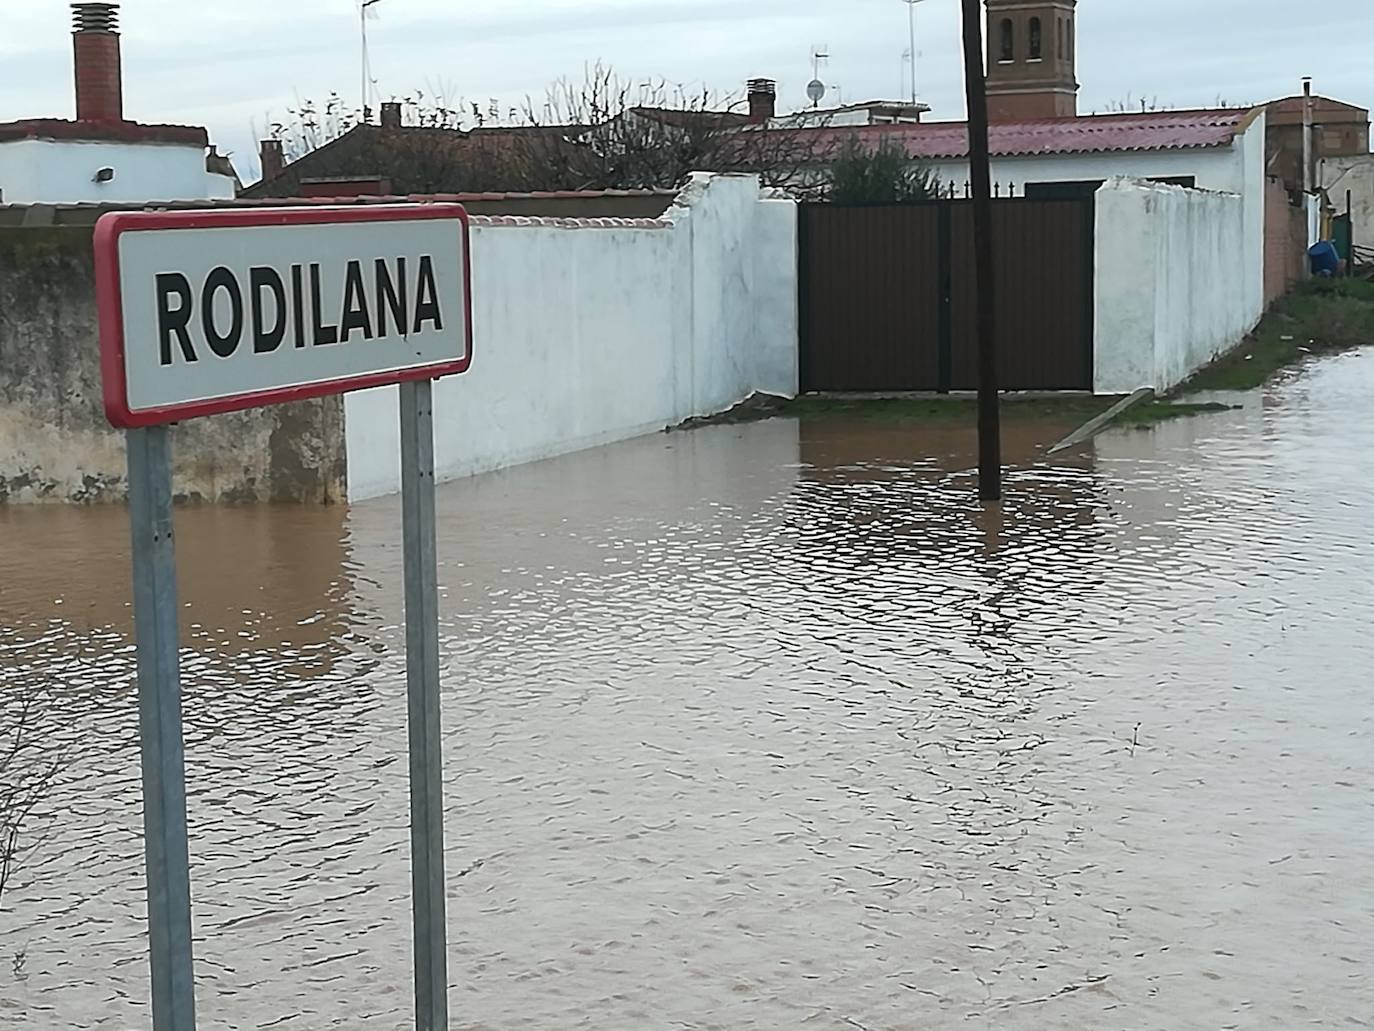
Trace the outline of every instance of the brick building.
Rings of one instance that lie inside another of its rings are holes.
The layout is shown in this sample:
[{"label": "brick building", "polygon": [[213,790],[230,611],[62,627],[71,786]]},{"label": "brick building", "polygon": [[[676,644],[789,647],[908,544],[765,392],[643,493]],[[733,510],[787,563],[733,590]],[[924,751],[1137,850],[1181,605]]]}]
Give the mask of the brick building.
[{"label": "brick building", "polygon": [[134,122],[124,117],[118,5],[113,3],[78,3],[72,5],[75,96],[75,119],[30,118],[0,123],[0,202],[15,204],[207,199],[233,197],[237,183],[227,159],[214,151],[204,127]]},{"label": "brick building", "polygon": [[[1363,156],[1370,154],[1370,113],[1367,109],[1322,96],[1313,96],[1311,100],[1313,129],[1312,148],[1313,169],[1312,183],[1321,186],[1320,166],[1325,159]],[[1302,159],[1303,152],[1304,97],[1300,95],[1274,101],[1266,105],[1268,113],[1267,156],[1270,173],[1278,176],[1293,193],[1301,192],[1303,182]]]},{"label": "brick building", "polygon": [[987,86],[990,119],[995,121],[1070,118],[1077,115],[1076,40],[1076,0],[986,0]]}]

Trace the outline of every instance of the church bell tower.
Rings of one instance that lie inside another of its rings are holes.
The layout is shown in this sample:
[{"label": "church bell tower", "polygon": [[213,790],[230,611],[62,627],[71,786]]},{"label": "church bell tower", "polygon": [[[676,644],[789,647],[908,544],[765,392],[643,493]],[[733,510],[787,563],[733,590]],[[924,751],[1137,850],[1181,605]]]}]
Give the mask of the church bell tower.
[{"label": "church bell tower", "polygon": [[1077,115],[1076,40],[1076,0],[987,0],[987,88],[990,120],[999,121],[1073,117]]}]

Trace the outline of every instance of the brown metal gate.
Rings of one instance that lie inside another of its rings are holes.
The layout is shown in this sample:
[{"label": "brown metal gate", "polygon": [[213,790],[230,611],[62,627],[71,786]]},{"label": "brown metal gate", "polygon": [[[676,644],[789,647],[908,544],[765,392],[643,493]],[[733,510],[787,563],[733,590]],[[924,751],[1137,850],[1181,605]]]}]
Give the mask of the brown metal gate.
[{"label": "brown metal gate", "polygon": [[[854,206],[811,204],[800,207],[801,383],[803,391],[945,391],[977,388],[971,203],[965,200],[942,200],[911,204]],[[1004,200],[994,201],[999,379],[1005,390],[1091,390],[1093,367],[1093,200]]]}]

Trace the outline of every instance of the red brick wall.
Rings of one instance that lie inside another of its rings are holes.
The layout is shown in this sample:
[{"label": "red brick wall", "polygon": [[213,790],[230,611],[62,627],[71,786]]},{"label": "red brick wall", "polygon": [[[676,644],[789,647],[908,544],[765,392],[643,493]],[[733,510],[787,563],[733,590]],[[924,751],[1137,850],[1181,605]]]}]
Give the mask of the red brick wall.
[{"label": "red brick wall", "polygon": [[989,90],[988,100],[990,121],[1016,121],[1075,117],[1077,113],[1077,102],[1074,94],[1047,90],[1028,93],[1000,93]]},{"label": "red brick wall", "polygon": [[1306,219],[1302,209],[1291,204],[1288,191],[1277,177],[1266,180],[1265,235],[1265,253],[1264,270],[1266,307],[1285,294],[1294,283],[1305,276],[1307,268]]},{"label": "red brick wall", "polygon": [[123,120],[119,35],[113,32],[79,31],[73,34],[75,65],[76,111],[78,121],[117,122]]}]

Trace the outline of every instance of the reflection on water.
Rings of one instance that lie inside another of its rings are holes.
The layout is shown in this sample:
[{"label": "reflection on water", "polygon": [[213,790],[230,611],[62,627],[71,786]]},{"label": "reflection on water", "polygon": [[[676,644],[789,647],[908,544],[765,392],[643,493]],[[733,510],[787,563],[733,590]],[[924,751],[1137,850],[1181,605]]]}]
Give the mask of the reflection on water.
[{"label": "reflection on water", "polygon": [[[974,503],[972,434],[849,419],[785,420],[654,437],[445,487],[440,496],[452,1010],[458,1028],[1099,1028],[1370,1026],[1374,929],[1374,759],[1366,618],[1374,556],[1367,547],[1374,355],[1365,351],[1315,365],[1237,412],[1105,435],[1092,447],[1046,462],[1040,453],[1066,426],[1008,425],[1008,503],[991,513]],[[349,509],[190,509],[178,513],[199,1007],[205,1028],[404,1028],[410,1019],[408,863],[399,509],[386,500]],[[115,510],[0,510],[0,704],[35,691],[45,700],[44,747],[64,750],[64,773],[32,828],[43,844],[8,892],[0,918],[0,1023],[20,1028],[147,1026],[140,816],[124,514]]]}]

